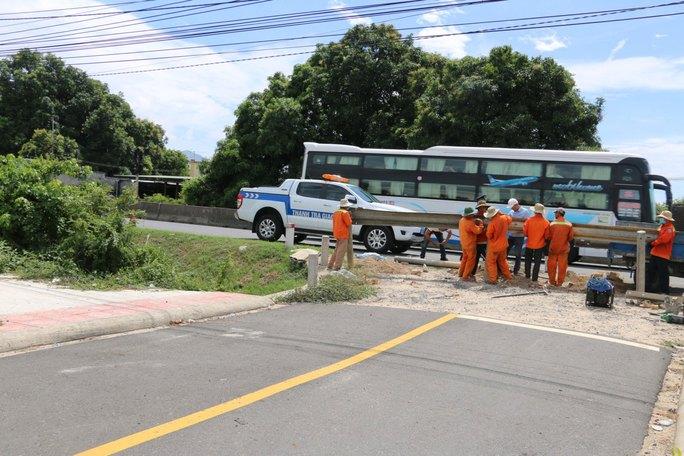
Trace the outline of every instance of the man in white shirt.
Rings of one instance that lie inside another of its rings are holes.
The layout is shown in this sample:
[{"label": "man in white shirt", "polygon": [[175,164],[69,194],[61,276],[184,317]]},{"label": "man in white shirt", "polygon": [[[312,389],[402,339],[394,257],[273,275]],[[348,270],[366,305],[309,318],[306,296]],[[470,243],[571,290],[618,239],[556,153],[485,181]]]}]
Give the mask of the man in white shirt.
[{"label": "man in white shirt", "polygon": [[[520,271],[522,254],[522,250],[524,242],[524,236],[521,234],[516,234],[514,235],[509,233],[509,249],[508,254],[511,255],[511,254],[515,255],[515,259],[513,271],[513,275],[518,275]],[[533,215],[530,210],[520,205],[517,199],[511,198],[508,202],[509,212],[508,210],[508,215],[512,217],[514,221],[524,221]]]}]

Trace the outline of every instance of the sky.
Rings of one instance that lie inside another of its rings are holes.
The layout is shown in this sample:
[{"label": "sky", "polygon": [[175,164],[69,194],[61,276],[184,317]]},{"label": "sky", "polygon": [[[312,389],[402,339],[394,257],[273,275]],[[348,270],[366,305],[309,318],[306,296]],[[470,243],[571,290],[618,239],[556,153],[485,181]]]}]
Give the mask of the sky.
[{"label": "sky", "polygon": [[[64,0],[0,1],[0,18],[42,18],[0,21],[0,54],[21,46],[45,44],[46,39],[58,45],[102,39],[112,32],[123,38],[146,33],[165,40],[151,43],[77,50],[55,48],[55,54],[106,83],[113,92],[121,92],[137,114],[163,125],[171,148],[193,151],[210,158],[225,126],[233,123],[236,106],[250,93],[265,88],[268,76],[278,71],[290,74],[294,65],[305,61],[309,54],[264,57],[310,51],[313,44],[334,41],[340,37],[293,39],[307,35],[341,34],[355,24],[390,23],[418,38],[533,22],[538,24],[546,19],[479,25],[464,25],[464,23],[661,5],[667,1],[619,0],[509,0],[480,4],[463,5],[464,0],[428,0],[411,2],[407,7],[421,7],[426,9],[390,15],[364,15],[348,8],[390,0],[263,0],[230,4],[215,0]],[[598,129],[603,146],[611,151],[635,153],[648,158],[652,172],[674,179],[675,196],[684,197],[684,130],[682,126],[684,99],[684,47],[684,15],[559,28],[559,23],[541,23],[536,29],[447,36],[415,40],[423,49],[454,58],[485,55],[495,46],[508,45],[527,55],[554,58],[574,75],[578,87],[585,100],[605,99],[604,117]],[[297,25],[290,22],[279,28],[180,39],[170,36],[164,27],[193,25],[202,22],[231,21],[244,25],[251,18],[312,10],[329,10],[330,22]],[[684,1],[676,5],[582,19],[587,21],[684,12]],[[182,14],[181,10],[130,11],[148,7],[196,6],[195,15],[171,18],[163,13]],[[250,40],[287,39],[279,42],[256,44],[235,44]],[[34,12],[40,10],[87,6],[92,8],[54,12]],[[62,17],[66,14],[118,13],[132,11],[124,14]],[[164,59],[122,62],[111,61],[151,57]],[[114,55],[107,54],[152,50],[156,52]],[[164,71],[163,67],[201,65]],[[220,7],[199,8],[208,3],[221,3]],[[108,74],[143,70],[162,70],[149,72]],[[5,13],[30,12],[14,15]]]}]

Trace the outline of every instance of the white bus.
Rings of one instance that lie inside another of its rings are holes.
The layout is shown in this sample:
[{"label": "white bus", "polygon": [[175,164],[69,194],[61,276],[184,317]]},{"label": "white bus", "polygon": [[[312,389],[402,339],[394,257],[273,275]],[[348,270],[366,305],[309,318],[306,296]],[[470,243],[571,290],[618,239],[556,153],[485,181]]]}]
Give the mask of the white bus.
[{"label": "white bus", "polygon": [[347,145],[306,142],[302,178],[319,179],[324,173],[339,174],[377,197],[381,202],[426,212],[446,212],[461,213],[466,206],[473,206],[478,196],[485,195],[487,202],[504,209],[509,198],[515,198],[526,207],[541,201],[549,210],[546,216],[553,217],[553,208],[564,207],[568,221],[581,224],[614,225],[620,221],[631,222],[655,222],[654,190],[665,190],[668,207],[672,200],[670,183],[664,177],[650,174],[648,163],[644,158],[634,155],[597,151],[571,151],[470,147],[437,146],[422,150],[372,149]]}]

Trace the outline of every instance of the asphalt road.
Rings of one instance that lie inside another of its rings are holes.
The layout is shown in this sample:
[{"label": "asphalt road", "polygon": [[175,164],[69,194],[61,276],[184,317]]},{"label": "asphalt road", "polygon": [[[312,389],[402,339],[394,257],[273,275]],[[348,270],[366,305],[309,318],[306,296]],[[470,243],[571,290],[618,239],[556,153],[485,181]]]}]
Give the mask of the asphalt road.
[{"label": "asphalt road", "polygon": [[[138,226],[168,231],[181,232],[187,233],[229,237],[233,238],[258,239],[257,235],[247,230],[178,223],[143,220],[138,220]],[[588,264],[573,264],[568,269],[579,274],[589,275],[595,273],[604,273],[611,270],[620,274],[623,279],[628,282],[633,283],[633,279],[629,275],[629,271],[624,268],[616,267],[610,268],[606,265]],[[672,289],[671,293],[674,295],[684,293],[684,278],[676,277],[671,277],[671,281],[670,285]],[[438,249],[428,249],[427,258],[437,260],[440,258]],[[302,244],[320,245],[320,237],[311,237]],[[418,256],[421,251],[417,248],[413,248],[402,255],[413,256]],[[356,241],[354,250],[361,253],[366,251],[364,245]],[[452,251],[446,253],[450,259],[456,259],[460,258],[460,253]],[[390,253],[385,256],[393,256]]]},{"label": "asphalt road", "polygon": [[[456,318],[390,347],[380,345],[373,353],[367,350],[443,316],[435,313],[344,305],[297,305],[224,319],[80,343],[0,358],[0,455],[71,455],[137,433],[113,446],[134,455],[321,454],[597,455],[633,455],[639,451],[669,358],[669,352],[579,336]],[[348,357],[370,352],[366,360]],[[332,364],[334,368],[320,372],[315,370]],[[295,382],[278,383],[299,375]],[[168,421],[165,427],[145,431]]]}]

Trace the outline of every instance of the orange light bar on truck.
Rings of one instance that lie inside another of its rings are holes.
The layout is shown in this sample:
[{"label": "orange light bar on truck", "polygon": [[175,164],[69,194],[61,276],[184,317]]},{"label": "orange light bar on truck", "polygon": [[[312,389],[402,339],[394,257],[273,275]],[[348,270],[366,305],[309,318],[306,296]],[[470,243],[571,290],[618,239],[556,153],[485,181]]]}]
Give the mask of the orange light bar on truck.
[{"label": "orange light bar on truck", "polygon": [[322,177],[324,180],[338,182],[345,183],[349,183],[349,179],[341,176],[340,175],[330,174],[323,174]]}]

